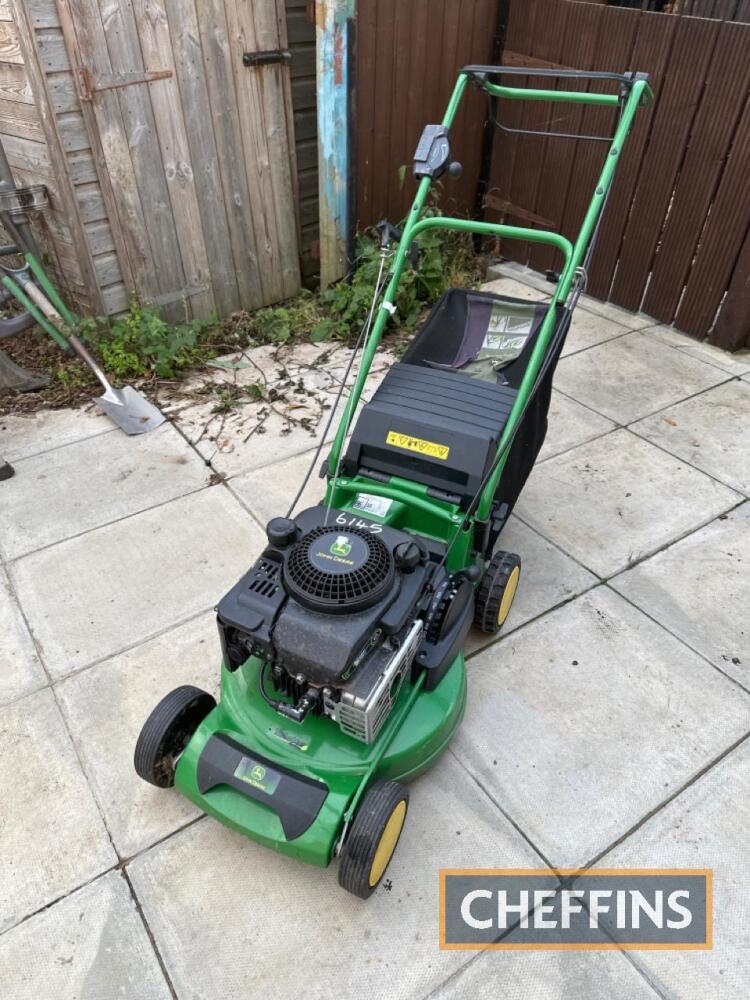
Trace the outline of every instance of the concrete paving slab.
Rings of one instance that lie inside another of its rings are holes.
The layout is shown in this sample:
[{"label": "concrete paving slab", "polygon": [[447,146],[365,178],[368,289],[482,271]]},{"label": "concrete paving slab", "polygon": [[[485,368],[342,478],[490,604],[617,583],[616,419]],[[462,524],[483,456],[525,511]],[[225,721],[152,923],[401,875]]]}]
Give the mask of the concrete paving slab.
[{"label": "concrete paving slab", "polygon": [[613,587],[722,670],[750,689],[750,620],[746,612],[750,605],[750,503],[746,503],[611,581]]},{"label": "concrete paving slab", "polygon": [[[635,313],[608,302],[604,302],[588,295],[581,295],[577,308],[585,310],[634,330],[654,325],[654,319],[642,313]],[[554,286],[539,272],[513,261],[504,261],[500,264],[489,266],[486,277],[494,280],[504,276],[551,295]]]},{"label": "concrete paving slab", "polygon": [[509,276],[504,275],[483,284],[481,290],[497,294],[532,301],[548,300],[551,296],[553,290],[552,286],[542,287],[533,286]]},{"label": "concrete paving slab", "polygon": [[[315,448],[304,453],[234,478],[229,481],[229,487],[252,512],[262,526],[274,517],[285,515],[290,504],[299,489],[315,455]],[[318,470],[326,455],[325,449],[319,459],[295,511],[299,511],[322,501],[325,493],[325,481],[318,478]]]},{"label": "concrete paving slab", "polygon": [[177,829],[201,813],[173,789],[166,791],[149,785],[137,776],[133,767],[133,753],[142,725],[157,702],[171,690],[184,684],[192,684],[218,697],[221,657],[214,612],[209,612],[152,640],[65,680],[56,689],[85,771],[102,809],[108,829],[120,857],[129,857]]},{"label": "concrete paving slab", "polygon": [[259,528],[222,485],[179,499],[22,558],[13,564],[10,574],[49,673],[56,678],[144,641],[170,626],[213,606],[257,557],[265,540]]},{"label": "concrete paving slab", "polygon": [[[215,412],[216,400],[182,408],[174,418],[181,431],[213,468],[227,476],[233,476],[262,467],[311,449],[317,445],[324,433],[331,407],[334,403],[351,353],[347,348],[328,348],[323,361],[314,364],[311,352],[301,349],[316,345],[299,345],[300,350],[285,356],[281,365],[277,355],[264,355],[267,381],[263,383],[264,399],[247,398],[224,412]],[[369,399],[395,359],[391,352],[383,351],[377,355],[366,383],[362,399]],[[218,372],[217,379],[221,382],[253,380],[258,384],[258,376],[243,369],[230,377],[227,372]],[[341,415],[348,393],[344,392],[337,416]],[[335,421],[328,438],[332,438],[337,426]],[[271,398],[283,390],[282,398]],[[256,352],[248,352],[256,361]]]},{"label": "concrete paving slab", "polygon": [[653,324],[653,318],[642,312],[632,312],[613,303],[600,300],[590,295],[584,295],[579,298],[578,307],[606,319],[608,319],[628,327],[632,330],[638,330],[643,329]]},{"label": "concrete paving slab", "polygon": [[713,872],[713,948],[709,951],[632,952],[632,958],[664,996],[693,1000],[715,997],[724,1000],[746,1000],[750,974],[750,922],[748,918],[748,899],[750,895],[750,871],[747,864],[747,832],[750,825],[750,744],[746,742],[682,793],[603,859],[603,864],[619,867],[711,868]]},{"label": "concrete paving slab", "polygon": [[539,454],[538,461],[542,461],[594,438],[602,435],[615,428],[616,424],[574,400],[553,389],[548,417],[548,428],[545,442]]},{"label": "concrete paving slab", "polygon": [[731,353],[708,343],[704,341],[699,341],[670,326],[656,325],[644,331],[663,342],[693,357],[716,366],[730,374],[741,375],[750,371],[750,351],[746,350]]},{"label": "concrete paving slab", "polygon": [[12,462],[100,434],[116,430],[115,425],[93,405],[85,408],[56,410],[41,410],[34,413],[0,416],[0,453],[7,460]]},{"label": "concrete paving slab", "polygon": [[0,823],[0,933],[29,915],[115,864],[116,858],[100,815],[83,774],[51,691],[44,689],[0,710],[0,785],[3,791],[3,817]]},{"label": "concrete paving slab", "polygon": [[382,996],[385,990],[396,1000],[424,997],[471,957],[467,953],[438,951],[438,869],[444,867],[514,866],[539,867],[540,859],[449,755],[432,770],[411,785],[411,801],[404,831],[384,885],[365,903],[339,888],[334,870],[315,869],[277,855],[209,821],[198,823],[137,858],[127,868],[178,996],[291,998],[303,991],[310,1000],[327,1000],[331,997]]},{"label": "concrete paving slab", "polygon": [[[522,559],[522,570],[519,588],[508,619],[504,627],[503,634],[507,633],[589,588],[597,582],[597,578],[513,515],[498,540],[497,548],[517,553]],[[466,649],[470,655],[498,639],[473,629],[469,635]]]},{"label": "concrete paving slab", "polygon": [[555,385],[561,391],[620,424],[627,424],[719,383],[728,377],[721,370],[673,349],[646,334],[635,332],[560,360],[555,375]]},{"label": "concrete paving slab", "polygon": [[169,1000],[171,994],[126,882],[120,873],[110,873],[0,936],[0,965],[2,969],[3,993],[6,1000],[44,1000],[55,997],[65,1000],[108,1000],[116,998],[146,1000]]},{"label": "concrete paving slab", "polygon": [[0,665],[0,705],[10,702],[46,685],[47,679],[20,611],[13,597],[8,579],[4,570],[0,566]]},{"label": "concrete paving slab", "polygon": [[534,468],[515,511],[525,521],[602,578],[609,577],[730,509],[740,501],[741,496],[627,431],[620,429],[549,460]]},{"label": "concrete paving slab", "polygon": [[750,384],[734,379],[632,425],[631,430],[738,491],[750,496]]},{"label": "concrete paving slab", "polygon": [[597,314],[581,308],[574,311],[571,324],[561,356],[564,357],[625,335],[632,332],[629,327]]},{"label": "concrete paving slab", "polygon": [[614,1000],[654,1000],[658,995],[623,954],[612,952],[550,952],[508,951],[499,953],[489,952],[479,956],[431,996],[430,1000],[465,1000],[468,996],[475,1000],[527,1000],[532,997],[544,1000],[600,1000],[605,996]]},{"label": "concrete paving slab", "polygon": [[16,463],[16,476],[3,484],[0,512],[0,546],[6,561],[196,490],[207,484],[210,471],[173,426],[164,424],[153,432],[135,437],[120,434],[96,436]]},{"label": "concrete paving slab", "polygon": [[750,728],[750,696],[707,664],[704,660],[609,589],[600,587],[521,629],[486,650],[470,662],[469,699],[464,722],[453,744],[453,752],[553,865],[575,868],[593,859]]}]

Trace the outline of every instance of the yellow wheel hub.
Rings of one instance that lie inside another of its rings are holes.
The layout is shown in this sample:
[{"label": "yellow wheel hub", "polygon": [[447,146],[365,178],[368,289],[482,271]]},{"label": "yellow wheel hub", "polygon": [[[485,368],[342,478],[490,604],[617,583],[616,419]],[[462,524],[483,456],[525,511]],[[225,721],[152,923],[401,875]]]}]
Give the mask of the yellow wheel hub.
[{"label": "yellow wheel hub", "polygon": [[384,829],[377,847],[370,871],[369,878],[369,887],[375,886],[380,880],[392,856],[399,838],[406,814],[407,805],[405,801],[400,801],[391,814]]},{"label": "yellow wheel hub", "polygon": [[510,611],[516,592],[520,576],[520,566],[515,566],[511,572],[506,583],[501,600],[497,618],[497,622],[499,626],[503,625]]}]

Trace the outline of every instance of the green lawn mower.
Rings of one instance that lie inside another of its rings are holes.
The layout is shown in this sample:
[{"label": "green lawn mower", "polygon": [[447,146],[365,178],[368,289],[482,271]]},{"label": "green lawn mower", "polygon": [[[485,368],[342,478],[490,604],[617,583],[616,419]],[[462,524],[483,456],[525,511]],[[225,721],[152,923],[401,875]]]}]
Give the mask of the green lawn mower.
[{"label": "green lawn mower", "polygon": [[[519,582],[520,558],[495,547],[544,440],[554,370],[580,293],[619,156],[639,106],[653,97],[645,75],[472,66],[461,69],[442,124],[425,127],[413,161],[419,189],[402,232],[382,223],[381,274],[370,315],[353,355],[362,359],[322,473],[328,483],[321,504],[292,515],[307,478],[287,515],[268,522],[266,550],[217,606],[222,655],[220,702],[190,685],[175,689],[156,706],[144,725],[135,750],[135,769],[142,778],[160,787],[175,786],[207,814],[277,852],[325,867],[337,856],[339,884],[364,899],[379,885],[399,840],[408,806],[407,782],[431,766],[447,746],[462,717],[467,696],[463,646],[472,622],[486,633],[498,633],[508,615]],[[601,175],[575,244],[553,232],[442,217],[422,217],[432,181],[461,169],[451,158],[449,129],[469,83],[496,99],[566,102],[611,108],[619,114]],[[348,434],[373,358],[394,304],[401,275],[419,236],[435,227],[545,244],[559,250],[564,260],[551,300],[536,303],[474,290],[451,289],[438,301],[400,361],[392,367]],[[593,81],[594,89],[568,91],[505,86],[500,78],[515,75]]]}]

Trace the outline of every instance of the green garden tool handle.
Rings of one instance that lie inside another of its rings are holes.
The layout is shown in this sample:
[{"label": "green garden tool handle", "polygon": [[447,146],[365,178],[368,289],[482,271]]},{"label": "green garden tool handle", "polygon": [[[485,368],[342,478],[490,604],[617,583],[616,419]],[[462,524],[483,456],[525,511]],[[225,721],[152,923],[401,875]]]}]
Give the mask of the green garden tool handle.
[{"label": "green garden tool handle", "polygon": [[31,300],[21,288],[9,275],[2,277],[2,284],[19,302],[45,332],[66,352],[70,350],[70,346],[64,336],[46,319],[41,311]]},{"label": "green garden tool handle", "polygon": [[27,252],[25,255],[26,262],[50,301],[60,314],[66,324],[71,327],[75,325],[75,319],[65,304],[40,263],[33,253]]}]

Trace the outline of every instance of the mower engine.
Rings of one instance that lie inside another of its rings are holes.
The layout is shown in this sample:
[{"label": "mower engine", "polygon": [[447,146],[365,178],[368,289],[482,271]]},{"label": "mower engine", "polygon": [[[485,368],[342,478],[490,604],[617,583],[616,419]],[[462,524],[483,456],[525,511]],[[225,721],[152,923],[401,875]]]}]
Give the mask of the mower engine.
[{"label": "mower engine", "polygon": [[[225,665],[231,671],[238,669],[251,655],[261,660],[261,692],[279,713],[291,721],[300,722],[310,713],[328,715],[348,735],[367,744],[375,741],[410,671],[428,668],[427,688],[435,686],[452,662],[468,631],[473,611],[473,585],[464,574],[448,575],[439,564],[440,552],[431,553],[428,542],[405,532],[333,509],[328,515],[322,506],[304,511],[294,519],[274,518],[267,527],[268,546],[260,558],[218,606],[218,620]],[[275,690],[270,696],[264,683],[270,680]]]}]

